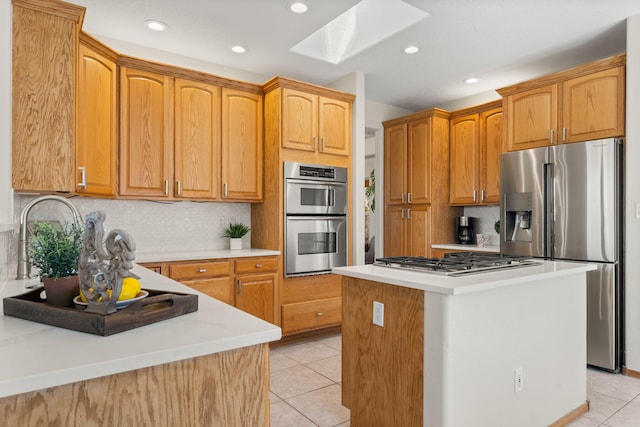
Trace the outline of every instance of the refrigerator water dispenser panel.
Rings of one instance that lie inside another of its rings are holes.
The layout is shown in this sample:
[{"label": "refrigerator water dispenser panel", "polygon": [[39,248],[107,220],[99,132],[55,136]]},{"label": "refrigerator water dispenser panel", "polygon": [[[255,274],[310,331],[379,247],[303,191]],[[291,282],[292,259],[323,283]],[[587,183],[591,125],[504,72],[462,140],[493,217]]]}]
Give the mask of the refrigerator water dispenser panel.
[{"label": "refrigerator water dispenser panel", "polygon": [[531,226],[532,216],[532,192],[520,192],[518,193],[509,193],[505,195],[505,237],[507,241],[532,242]]}]

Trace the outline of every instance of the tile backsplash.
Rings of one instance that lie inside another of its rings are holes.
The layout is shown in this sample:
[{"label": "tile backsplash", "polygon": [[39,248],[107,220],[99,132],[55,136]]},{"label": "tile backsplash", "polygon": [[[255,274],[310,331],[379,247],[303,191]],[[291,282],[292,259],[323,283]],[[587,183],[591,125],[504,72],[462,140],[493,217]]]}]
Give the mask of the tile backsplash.
[{"label": "tile backsplash", "polygon": [[486,234],[489,238],[489,245],[499,245],[499,235],[495,230],[494,225],[496,221],[500,219],[500,210],[499,206],[480,206],[476,207],[464,207],[464,215],[470,217],[476,218],[476,229],[473,233],[482,234]]},{"label": "tile backsplash", "polygon": [[[105,211],[106,215],[104,226],[106,232],[116,228],[126,230],[133,238],[136,244],[136,252],[148,252],[193,251],[224,249],[228,248],[228,239],[221,237],[226,226],[231,222],[242,222],[250,226],[251,216],[251,205],[246,203],[200,202],[181,201],[177,202],[162,202],[131,200],[115,200],[74,197],[69,199],[78,209],[83,216],[99,210]],[[67,207],[57,202],[45,201],[33,207],[29,215],[29,220],[56,220],[69,223],[72,219],[71,213]],[[14,202],[14,219],[18,224],[21,211],[34,197],[16,194]],[[14,233],[15,243],[11,242],[9,252],[10,262],[17,262],[17,233]],[[243,240],[243,247],[250,247],[250,232]]]}]

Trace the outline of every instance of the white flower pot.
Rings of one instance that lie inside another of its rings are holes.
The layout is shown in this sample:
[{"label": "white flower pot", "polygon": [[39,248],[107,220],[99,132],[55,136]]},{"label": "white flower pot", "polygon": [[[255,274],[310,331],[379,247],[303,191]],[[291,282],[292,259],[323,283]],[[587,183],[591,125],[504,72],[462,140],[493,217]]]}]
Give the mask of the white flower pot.
[{"label": "white flower pot", "polygon": [[242,239],[240,238],[231,238],[229,239],[230,243],[230,249],[233,250],[238,250],[242,249]]}]

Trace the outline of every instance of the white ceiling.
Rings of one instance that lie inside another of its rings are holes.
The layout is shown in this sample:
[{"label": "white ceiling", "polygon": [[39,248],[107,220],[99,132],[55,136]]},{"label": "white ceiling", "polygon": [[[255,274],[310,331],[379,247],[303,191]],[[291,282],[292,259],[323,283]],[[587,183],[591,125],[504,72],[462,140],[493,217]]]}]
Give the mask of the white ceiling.
[{"label": "white ceiling", "polygon": [[[83,29],[99,38],[104,36],[266,76],[280,75],[324,86],[355,71],[364,73],[366,99],[416,111],[519,82],[625,51],[626,41],[626,18],[640,13],[640,0],[403,0],[411,5],[428,12],[429,17],[336,65],[291,52],[292,47],[355,4],[359,0],[307,0],[309,11],[301,16],[287,11],[287,0],[69,0],[87,8]],[[170,25],[165,33],[153,33],[142,26],[145,19],[158,19]],[[400,49],[410,44],[418,45],[422,50],[416,55],[404,55]],[[232,53],[229,48],[236,43],[246,46],[250,50],[242,55]],[[480,82],[472,85],[464,84],[462,80],[471,76],[481,78]]]}]

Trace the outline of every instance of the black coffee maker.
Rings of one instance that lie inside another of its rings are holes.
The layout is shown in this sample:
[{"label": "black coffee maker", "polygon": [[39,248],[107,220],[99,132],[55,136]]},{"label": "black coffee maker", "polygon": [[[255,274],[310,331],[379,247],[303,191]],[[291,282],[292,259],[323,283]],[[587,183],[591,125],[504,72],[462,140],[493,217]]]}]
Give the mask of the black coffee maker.
[{"label": "black coffee maker", "polygon": [[458,218],[457,235],[458,243],[463,244],[473,244],[474,233],[471,224],[471,217],[462,216]]}]

